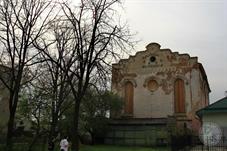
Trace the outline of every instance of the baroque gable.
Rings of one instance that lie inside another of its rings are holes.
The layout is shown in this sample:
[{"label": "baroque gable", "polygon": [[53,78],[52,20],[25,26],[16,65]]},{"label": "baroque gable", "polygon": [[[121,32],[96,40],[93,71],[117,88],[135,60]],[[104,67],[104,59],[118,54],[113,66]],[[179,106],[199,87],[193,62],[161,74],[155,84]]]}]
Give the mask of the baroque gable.
[{"label": "baroque gable", "polygon": [[129,72],[129,73],[133,72],[146,73],[151,73],[151,72],[155,73],[165,71],[174,71],[178,70],[178,72],[186,72],[188,68],[190,68],[194,66],[196,67],[197,62],[198,64],[197,57],[191,57],[187,54],[180,54],[177,52],[173,52],[169,49],[160,49],[160,45],[156,43],[152,43],[148,45],[147,46],[145,51],[143,51],[137,52],[134,56],[130,56],[128,59],[124,59],[120,60],[118,64],[114,64],[112,68],[125,69],[124,72]]},{"label": "baroque gable", "polygon": [[[127,59],[121,59],[117,64],[113,64],[112,73],[112,91],[116,93],[126,101],[126,107],[125,114],[135,117],[164,117],[175,113],[182,112],[189,114],[194,114],[194,110],[201,106],[194,104],[207,104],[209,98],[208,95],[210,90],[205,71],[201,63],[199,63],[197,57],[192,57],[188,54],[181,54],[177,52],[174,52],[169,49],[161,49],[160,45],[156,43],[151,43],[146,46],[146,50],[137,52],[134,56],[131,56]],[[166,112],[160,112],[164,108]]]},{"label": "baroque gable", "polygon": [[162,47],[157,43],[151,43],[146,46],[146,50],[137,52],[134,56],[131,56],[127,59],[121,59],[118,64],[113,64],[113,68],[112,74],[113,72],[112,81],[113,85],[116,84],[121,83],[127,79],[133,79],[139,75],[146,75],[146,78],[152,77],[156,77],[156,79],[159,79],[158,82],[166,93],[170,93],[173,82],[174,79],[180,78],[186,82],[184,83],[188,83],[190,76],[184,76],[189,73],[194,69],[200,70],[201,74],[201,78],[205,79],[205,83],[209,84],[208,83],[205,72],[202,66],[198,61],[198,58],[189,56],[189,54],[181,54],[177,52],[173,52],[169,49],[159,49]]}]

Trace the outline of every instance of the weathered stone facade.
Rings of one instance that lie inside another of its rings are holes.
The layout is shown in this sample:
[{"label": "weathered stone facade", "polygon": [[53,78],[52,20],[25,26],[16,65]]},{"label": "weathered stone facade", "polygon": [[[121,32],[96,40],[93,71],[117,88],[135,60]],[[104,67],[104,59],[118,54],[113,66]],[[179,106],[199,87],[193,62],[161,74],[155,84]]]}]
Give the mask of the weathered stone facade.
[{"label": "weathered stone facade", "polygon": [[177,52],[173,52],[169,49],[160,49],[160,45],[156,43],[147,44],[145,51],[136,52],[135,56],[131,56],[127,59],[121,59],[118,64],[113,64],[112,79],[112,91],[116,93],[123,98],[125,101],[124,111],[116,117],[139,118],[162,118],[175,117],[178,123],[182,123],[195,130],[198,130],[199,125],[199,121],[195,114],[196,111],[208,105],[209,103],[209,94],[210,90],[206,74],[201,63],[199,63],[197,57],[191,57],[187,54],[180,54]]}]

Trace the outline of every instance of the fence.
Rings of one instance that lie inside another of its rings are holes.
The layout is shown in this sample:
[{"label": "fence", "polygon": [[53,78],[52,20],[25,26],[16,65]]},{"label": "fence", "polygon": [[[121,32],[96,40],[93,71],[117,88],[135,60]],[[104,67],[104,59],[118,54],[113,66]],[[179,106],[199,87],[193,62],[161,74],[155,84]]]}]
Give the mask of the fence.
[{"label": "fence", "polygon": [[[170,145],[171,151],[227,151],[227,141],[225,137],[222,137],[221,140],[215,143],[214,142],[218,140],[214,138],[208,139],[205,140],[208,142],[203,143],[198,137],[194,137],[189,135],[183,135],[185,136],[181,136],[175,137],[176,136],[171,136],[171,141]],[[207,145],[204,145],[205,144]]]},{"label": "fence", "polygon": [[206,139],[207,142],[203,143],[207,145],[204,145],[201,143],[194,144],[193,147],[191,147],[190,151],[227,151],[227,148],[226,141],[225,137],[223,137],[219,140],[215,139],[217,138]]},{"label": "fence", "polygon": [[133,146],[149,146],[166,145],[167,143],[168,133],[167,135],[166,127],[161,125],[148,125],[138,126],[136,125],[132,126],[127,126],[123,125],[125,126],[116,126],[112,127],[110,131],[106,134],[105,141],[106,144],[126,145]]}]

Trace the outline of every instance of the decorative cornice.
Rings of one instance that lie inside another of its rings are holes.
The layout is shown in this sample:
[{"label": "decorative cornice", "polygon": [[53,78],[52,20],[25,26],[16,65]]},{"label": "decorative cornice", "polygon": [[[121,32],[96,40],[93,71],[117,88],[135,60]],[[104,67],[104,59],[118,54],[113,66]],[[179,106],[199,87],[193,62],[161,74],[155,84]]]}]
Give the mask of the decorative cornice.
[{"label": "decorative cornice", "polygon": [[174,52],[170,49],[168,48],[160,49],[161,47],[161,45],[157,43],[153,42],[155,43],[151,43],[146,46],[146,50],[142,51],[139,51],[134,54],[136,55],[130,55],[127,59],[123,59],[119,60],[119,62],[118,63],[114,63],[113,65],[117,65],[122,64],[134,58],[140,54],[150,50],[158,50],[164,52],[162,51],[167,51],[172,54],[175,55],[182,57],[184,56],[188,58],[189,60],[192,59],[196,59],[196,62],[198,62],[198,57],[193,56],[192,58],[188,53],[179,54],[181,53],[177,52]]}]

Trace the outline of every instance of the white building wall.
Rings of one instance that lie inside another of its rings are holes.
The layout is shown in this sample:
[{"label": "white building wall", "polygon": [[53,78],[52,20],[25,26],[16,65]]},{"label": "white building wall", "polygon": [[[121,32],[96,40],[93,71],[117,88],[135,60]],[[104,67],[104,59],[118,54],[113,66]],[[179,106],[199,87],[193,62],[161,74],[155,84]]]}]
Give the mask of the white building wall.
[{"label": "white building wall", "polygon": [[203,114],[202,121],[203,119],[203,123],[208,122],[210,122],[215,123],[221,127],[226,127],[227,129],[227,113],[223,113],[224,112],[220,113],[209,113]]},{"label": "white building wall", "polygon": [[[205,97],[204,93],[209,93],[209,89],[205,92],[202,88],[204,83],[208,84],[205,78],[204,80],[199,66],[200,65],[197,61],[197,57],[191,57],[187,54],[172,53],[170,49],[160,49],[160,46],[157,44],[149,44],[146,51],[139,52],[134,56],[132,56],[127,59],[122,60],[117,64],[113,65],[114,70],[116,70],[113,74],[112,90],[124,98],[124,81],[133,81],[134,85],[133,116],[135,118],[159,118],[166,117],[170,115],[174,115],[175,106],[174,101],[174,83],[177,78],[184,80],[185,86],[185,102],[186,114],[189,119],[195,118],[195,112],[204,106]],[[158,89],[152,92],[147,89],[145,82],[149,78],[154,78],[158,83]],[[156,61],[152,63],[149,62],[149,58],[152,56],[156,56]]]}]

